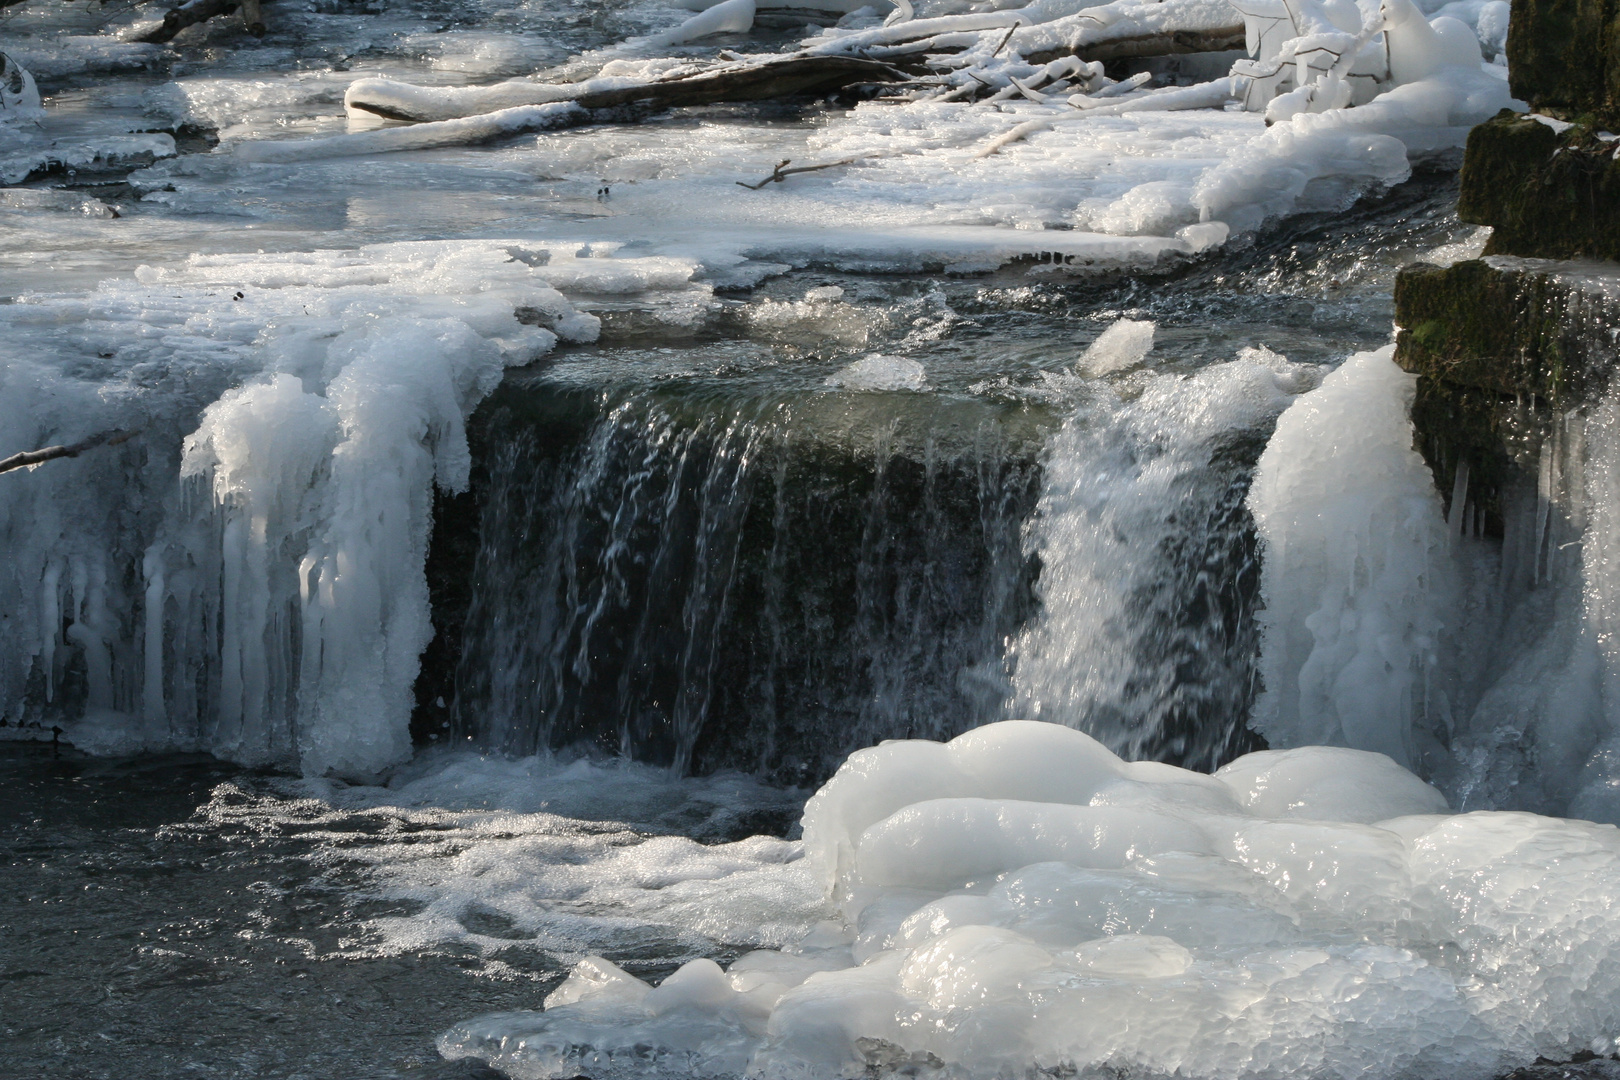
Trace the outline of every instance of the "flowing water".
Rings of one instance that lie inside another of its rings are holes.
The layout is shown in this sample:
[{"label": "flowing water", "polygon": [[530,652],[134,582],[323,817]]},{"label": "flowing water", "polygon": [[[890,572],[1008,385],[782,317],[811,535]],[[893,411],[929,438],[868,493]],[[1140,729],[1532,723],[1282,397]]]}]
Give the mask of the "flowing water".
[{"label": "flowing water", "polygon": [[[578,958],[597,952],[654,981],[686,961],[793,943],[828,914],[796,844],[803,801],[852,751],[895,738],[947,738],[994,720],[1027,715],[1083,728],[1120,755],[1210,770],[1263,743],[1248,723],[1262,694],[1261,557],[1248,491],[1279,414],[1345,358],[1389,340],[1393,272],[1407,261],[1471,254],[1480,239],[1453,216],[1455,160],[1439,155],[1387,192],[1360,176],[1308,184],[1289,217],[1196,258],[1153,237],[1096,237],[1073,226],[1133,183],[1264,129],[1253,115],[1146,119],[1091,148],[1083,191],[1033,157],[1018,183],[953,172],[929,200],[914,175],[844,182],[817,175],[745,198],[731,182],[854,139],[833,106],[687,109],[658,123],[409,155],[251,165],[213,144],[341,131],[341,90],[357,72],[448,83],[521,74],[671,23],[669,9],[575,4],[322,3],[252,42],[223,24],[198,31],[183,56],[83,36],[123,11],[5,14],[0,33],[42,80],[51,140],[8,143],[0,248],[6,451],[124,428],[137,438],[3,481],[4,614],[0,1077],[478,1077],[483,1066],[439,1059],[432,1037],[471,1013],[535,1008]],[[1498,733],[1427,761],[1454,799],[1480,806],[1535,772]],[[1090,346],[1121,319],[1155,324],[1150,352],[1116,363]]]}]

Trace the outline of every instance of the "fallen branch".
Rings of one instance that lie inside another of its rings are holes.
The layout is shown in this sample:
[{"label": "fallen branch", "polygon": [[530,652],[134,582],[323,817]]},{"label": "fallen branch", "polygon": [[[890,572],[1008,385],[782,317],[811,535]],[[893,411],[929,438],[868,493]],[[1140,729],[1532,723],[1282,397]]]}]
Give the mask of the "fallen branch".
[{"label": "fallen branch", "polygon": [[1073,44],[1055,48],[1035,49],[1024,55],[1029,63],[1044,63],[1066,55],[1079,55],[1088,60],[1108,62],[1119,60],[1209,52],[1221,52],[1244,49],[1246,39],[1244,25],[1240,24],[1202,29],[1181,29],[1088,41],[1083,37]]},{"label": "fallen branch", "polygon": [[151,30],[132,39],[137,42],[162,44],[169,42],[184,29],[217,16],[234,11],[240,6],[240,0],[187,0],[187,2],[169,10],[159,25]]},{"label": "fallen branch", "polygon": [[837,161],[809,166],[787,168],[791,159],[784,159],[775,166],[773,173],[756,184],[751,184],[738,180],[736,185],[756,191],[760,190],[769,184],[782,182],[789,175],[818,171],[852,164],[862,159],[858,156]]},{"label": "fallen branch", "polygon": [[54,459],[75,457],[88,450],[105,445],[118,445],[137,436],[139,431],[112,430],[98,434],[74,444],[52,446],[30,451],[21,452],[0,460],[0,473],[35,466]]},{"label": "fallen branch", "polygon": [[397,120],[424,122],[457,119],[520,106],[571,102],[590,110],[637,104],[663,108],[752,101],[836,91],[855,84],[904,82],[909,76],[889,64],[857,56],[796,54],[752,64],[738,64],[653,80],[602,78],[567,84],[546,84],[519,80],[487,87],[429,88],[383,79],[363,79],[352,83],[344,99],[347,109]]}]

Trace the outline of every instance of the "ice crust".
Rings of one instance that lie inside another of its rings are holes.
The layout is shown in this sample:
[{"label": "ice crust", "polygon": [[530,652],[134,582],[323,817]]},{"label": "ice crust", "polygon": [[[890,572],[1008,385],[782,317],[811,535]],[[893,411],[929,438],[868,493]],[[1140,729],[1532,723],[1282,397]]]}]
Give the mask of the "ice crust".
[{"label": "ice crust", "polygon": [[463,419],[512,364],[528,363],[562,340],[593,341],[600,325],[550,284],[585,293],[629,295],[665,287],[688,289],[695,264],[667,258],[615,258],[613,246],[497,241],[442,241],[272,255],[198,255],[171,267],[145,267],[88,295],[29,293],[0,310],[0,328],[18,351],[0,372],[6,453],[119,429],[139,432],[139,440],[10,478],[0,498],[0,525],[11,557],[0,590],[7,612],[0,698],[9,717],[20,720],[33,692],[51,701],[72,663],[84,664],[86,717],[65,736],[102,752],[198,747],[237,761],[364,776],[409,757],[408,719],[419,654],[431,636],[424,569],[433,488],[464,490],[470,465]]},{"label": "ice crust", "polygon": [[804,1078],[896,1073],[970,1077],[1020,1076],[1030,1069],[1188,1077],[1471,1077],[1585,1049],[1607,1054],[1619,1015],[1620,935],[1612,928],[1620,891],[1620,833],[1612,827],[1512,813],[1450,814],[1443,796],[1381,754],[1319,747],[1249,754],[1211,776],[1160,764],[1123,762],[1086,735],[1058,725],[1010,720],[940,743],[903,740],[856,752],[805,807],[804,858],[824,885],[833,916],[792,947],[747,954],[726,968],[695,959],[653,988],[599,956],[582,961],[539,1012],[500,1014],[459,1023],[439,1040],[446,1057],[479,1057],[516,1078],[728,1075]]}]

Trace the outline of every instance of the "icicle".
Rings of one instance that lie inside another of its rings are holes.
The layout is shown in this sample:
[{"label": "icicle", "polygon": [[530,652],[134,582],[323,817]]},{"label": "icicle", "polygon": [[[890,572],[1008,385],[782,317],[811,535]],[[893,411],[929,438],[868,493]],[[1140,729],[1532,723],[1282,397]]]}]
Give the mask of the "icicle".
[{"label": "icicle", "polygon": [[1553,477],[1553,450],[1552,439],[1545,439],[1541,444],[1538,472],[1536,510],[1534,520],[1534,542],[1532,566],[1532,587],[1538,586],[1544,577],[1542,570],[1543,556],[1549,519]]},{"label": "icicle", "polygon": [[1469,465],[1466,458],[1459,460],[1456,470],[1447,523],[1448,531],[1454,543],[1467,535],[1467,507],[1466,500],[1469,476]]},{"label": "icicle", "polygon": [[40,605],[41,617],[41,630],[40,653],[47,703],[53,702],[56,683],[55,654],[57,641],[61,632],[62,614],[60,604],[60,579],[63,567],[60,560],[52,560],[47,566],[42,580]]},{"label": "icicle", "polygon": [[150,546],[143,557],[143,575],[147,583],[144,595],[144,617],[145,623],[144,646],[143,717],[149,721],[163,721],[166,715],[163,686],[163,619],[166,596],[166,582],[163,555],[163,543],[159,542]]}]

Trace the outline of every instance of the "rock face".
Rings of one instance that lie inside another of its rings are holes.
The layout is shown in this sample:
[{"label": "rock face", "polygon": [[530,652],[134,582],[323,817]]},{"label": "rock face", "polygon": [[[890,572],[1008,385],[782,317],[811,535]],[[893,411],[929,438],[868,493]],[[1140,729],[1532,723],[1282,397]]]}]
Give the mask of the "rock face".
[{"label": "rock face", "polygon": [[1442,268],[1421,263],[1403,270],[1396,284],[1397,362],[1419,377],[1414,413],[1419,445],[1449,500],[1459,465],[1468,465],[1468,503],[1480,509],[1485,533],[1502,536],[1502,491],[1534,481],[1539,447],[1555,417],[1592,404],[1607,387],[1615,356],[1610,328],[1620,307],[1615,282],[1620,269],[1558,260],[1620,260],[1620,140],[1612,133],[1620,128],[1620,3],[1615,0],[1513,0],[1507,48],[1512,92],[1534,110],[1530,116],[1505,111],[1471,131],[1462,170],[1458,212],[1462,220],[1492,227],[1485,258]]},{"label": "rock face", "polygon": [[1613,124],[1620,115],[1620,6],[1613,0],[1513,0],[1507,50],[1512,93],[1538,112],[1571,122],[1588,113],[1597,124]]},{"label": "rock face", "polygon": [[[1620,143],[1606,128],[1620,128],[1620,122],[1602,119],[1594,101],[1567,126],[1506,111],[1470,132],[1462,174],[1458,213],[1464,221],[1493,227],[1488,253],[1559,258],[1620,259]],[[1513,9],[1516,30],[1520,9],[1542,6],[1523,2]],[[1558,111],[1569,112],[1575,107],[1559,107]]]},{"label": "rock face", "polygon": [[1404,270],[1396,281],[1397,362],[1419,376],[1413,412],[1419,445],[1449,506],[1459,466],[1467,465],[1466,489],[1469,506],[1479,509],[1484,534],[1500,538],[1507,528],[1505,494],[1527,486],[1535,490],[1542,446],[1563,414],[1584,409],[1607,389],[1615,358],[1612,328],[1620,311],[1620,266],[1488,255],[1445,268],[1419,263]]},{"label": "rock face", "polygon": [[1620,130],[1620,4],[1614,0],[1514,0],[1507,44],[1511,92],[1531,106],[1532,117],[1505,112],[1470,133],[1462,175],[1458,213],[1464,220],[1494,228],[1488,253],[1559,258],[1620,259],[1620,145],[1613,133]]}]

